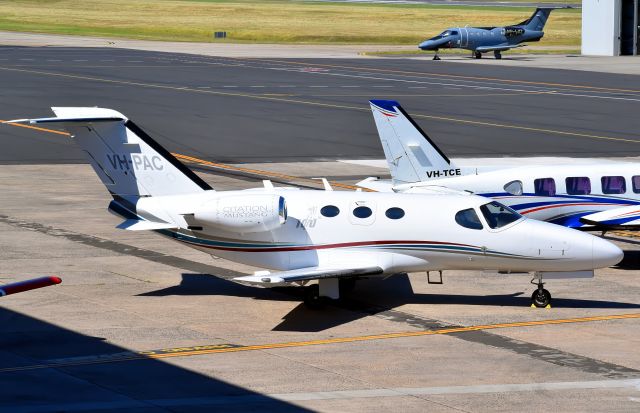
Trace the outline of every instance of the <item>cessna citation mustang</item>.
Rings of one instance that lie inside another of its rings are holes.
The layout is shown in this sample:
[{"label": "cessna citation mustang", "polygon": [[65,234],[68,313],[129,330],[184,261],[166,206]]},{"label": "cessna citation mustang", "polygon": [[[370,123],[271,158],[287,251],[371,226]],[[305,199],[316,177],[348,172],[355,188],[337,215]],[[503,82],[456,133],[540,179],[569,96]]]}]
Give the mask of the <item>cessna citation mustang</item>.
[{"label": "cessna citation mustang", "polygon": [[396,101],[372,100],[370,104],[388,165],[392,176],[392,181],[369,178],[357,184],[370,189],[408,193],[418,193],[437,186],[466,191],[494,199],[528,217],[569,227],[590,230],[605,230],[621,228],[640,229],[640,170],[635,164],[622,162],[602,162],[578,165],[563,164],[550,166],[528,166],[479,169],[458,167],[449,159],[408,115]]},{"label": "cessna citation mustang", "polygon": [[122,114],[110,109],[52,107],[57,117],[21,121],[36,124],[53,124],[67,130],[87,155],[88,160],[113,197],[108,210],[124,218],[119,228],[133,231],[150,230],[210,254],[240,263],[271,269],[235,280],[263,286],[306,285],[305,304],[318,307],[326,298],[339,299],[340,279],[354,280],[359,277],[384,276],[407,272],[455,269],[535,272],[538,286],[532,297],[535,306],[547,306],[551,296],[543,287],[543,276],[592,276],[595,268],[608,267],[620,261],[623,252],[606,240],[555,225],[528,219],[507,207],[482,197],[446,190],[423,194],[409,194],[323,191],[275,188],[269,183],[258,189],[220,192],[213,189]]}]

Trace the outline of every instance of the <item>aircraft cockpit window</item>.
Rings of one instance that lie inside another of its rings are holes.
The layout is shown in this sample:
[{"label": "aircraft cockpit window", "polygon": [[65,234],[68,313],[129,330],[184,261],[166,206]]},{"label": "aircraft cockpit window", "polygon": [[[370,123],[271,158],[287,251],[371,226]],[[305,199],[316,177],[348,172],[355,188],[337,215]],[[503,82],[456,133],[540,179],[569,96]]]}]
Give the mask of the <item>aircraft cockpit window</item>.
[{"label": "aircraft cockpit window", "polygon": [[567,177],[566,180],[566,186],[567,194],[574,195],[587,195],[591,193],[591,185],[589,177]]},{"label": "aircraft cockpit window", "polygon": [[633,192],[636,193],[640,193],[640,176],[633,176],[632,179],[632,184]]},{"label": "aircraft cockpit window", "polygon": [[523,186],[522,182],[518,180],[514,180],[504,185],[504,189],[508,194],[519,196],[523,194]]},{"label": "aircraft cockpit window", "polygon": [[472,229],[479,230],[483,229],[483,226],[475,210],[473,209],[466,209],[460,211],[456,213],[455,217],[455,221],[460,225],[466,228]]},{"label": "aircraft cockpit window", "polygon": [[321,208],[320,213],[324,216],[329,218],[334,217],[338,215],[340,211],[339,208],[333,205],[328,205]]},{"label": "aircraft cockpit window", "polygon": [[502,227],[518,220],[523,216],[506,206],[494,201],[490,203],[481,206],[480,209],[490,228],[495,229]]},{"label": "aircraft cockpit window", "polygon": [[436,36],[429,40],[435,40],[444,38],[457,33],[456,31],[447,30]]},{"label": "aircraft cockpit window", "polygon": [[534,180],[534,189],[535,195],[540,196],[556,196],[556,187],[555,182],[553,178],[541,178]]},{"label": "aircraft cockpit window", "polygon": [[604,194],[622,194],[626,193],[626,182],[624,176],[601,176],[602,192]]}]

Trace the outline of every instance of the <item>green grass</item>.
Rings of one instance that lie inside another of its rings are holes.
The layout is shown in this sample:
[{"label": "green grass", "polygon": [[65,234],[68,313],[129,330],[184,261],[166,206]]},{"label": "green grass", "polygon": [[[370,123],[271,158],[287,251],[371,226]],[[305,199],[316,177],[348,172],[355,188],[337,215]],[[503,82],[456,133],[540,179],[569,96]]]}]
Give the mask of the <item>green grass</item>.
[{"label": "green grass", "polygon": [[[205,0],[13,0],[0,2],[0,30],[157,40],[213,42],[213,31],[228,31],[228,42],[355,44],[415,44],[451,26],[479,26],[511,24],[527,19],[533,10],[525,8],[477,7],[296,2],[287,1]],[[541,44],[575,46],[580,42],[580,10],[554,10],[545,30],[546,34]]]}]

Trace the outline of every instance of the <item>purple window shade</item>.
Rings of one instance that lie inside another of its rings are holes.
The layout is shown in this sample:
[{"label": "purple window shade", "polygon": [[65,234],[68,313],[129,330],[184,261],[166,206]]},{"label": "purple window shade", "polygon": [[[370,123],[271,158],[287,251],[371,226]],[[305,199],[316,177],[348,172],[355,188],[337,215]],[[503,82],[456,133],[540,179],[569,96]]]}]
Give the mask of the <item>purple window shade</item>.
[{"label": "purple window shade", "polygon": [[534,190],[536,195],[541,196],[555,196],[556,190],[555,182],[553,178],[542,178],[534,180]]},{"label": "purple window shade", "polygon": [[587,195],[591,193],[591,185],[590,181],[588,177],[567,177],[566,180],[566,185],[567,193],[571,195]]},{"label": "purple window shade", "polygon": [[604,176],[601,178],[602,188],[603,194],[622,194],[626,192],[626,182],[624,177],[620,176]]},{"label": "purple window shade", "polygon": [[640,176],[633,176],[632,179],[632,184],[633,192],[636,193],[640,193]]}]

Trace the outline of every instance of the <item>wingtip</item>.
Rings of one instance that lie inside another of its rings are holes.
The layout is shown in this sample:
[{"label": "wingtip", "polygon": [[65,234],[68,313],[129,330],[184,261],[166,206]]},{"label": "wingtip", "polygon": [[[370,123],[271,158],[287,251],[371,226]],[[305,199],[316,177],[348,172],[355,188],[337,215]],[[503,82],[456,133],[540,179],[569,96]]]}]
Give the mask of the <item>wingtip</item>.
[{"label": "wingtip", "polygon": [[369,101],[369,103],[373,106],[389,112],[397,112],[396,108],[400,106],[399,102],[394,100],[380,100],[374,99]]}]

